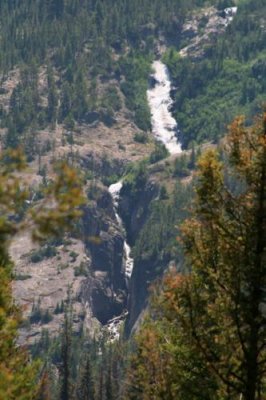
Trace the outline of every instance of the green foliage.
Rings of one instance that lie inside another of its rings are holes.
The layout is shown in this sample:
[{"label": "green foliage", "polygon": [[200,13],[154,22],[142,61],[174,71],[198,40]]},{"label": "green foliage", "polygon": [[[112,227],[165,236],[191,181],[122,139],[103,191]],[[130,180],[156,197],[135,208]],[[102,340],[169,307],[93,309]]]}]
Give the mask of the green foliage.
[{"label": "green foliage", "polygon": [[75,267],[74,271],[74,275],[77,276],[83,276],[87,277],[88,275],[88,269],[87,265],[83,262],[82,261],[78,267]]},{"label": "green foliage", "polygon": [[89,354],[87,354],[87,358],[84,364],[80,366],[79,377],[79,383],[78,387],[76,391],[78,398],[84,400],[95,400],[95,384],[93,375],[92,370],[92,362],[91,362]]},{"label": "green foliage", "polygon": [[218,10],[224,10],[226,8],[230,7],[235,6],[235,2],[232,0],[219,0],[217,6]]},{"label": "green foliage", "polygon": [[60,314],[64,312],[64,301],[62,300],[60,304],[58,302],[54,311],[54,314]]},{"label": "green foliage", "polygon": [[16,274],[14,277],[15,280],[18,281],[22,281],[27,280],[31,278],[32,278],[32,276],[28,274]]},{"label": "green foliage", "polygon": [[[162,188],[160,194],[160,199],[150,204],[150,214],[145,224],[140,233],[133,250],[136,262],[145,261],[149,260],[153,263],[156,259],[157,263],[166,265],[171,258],[180,257],[180,252],[176,251],[176,237],[178,233],[178,227],[180,224],[188,214],[188,206],[192,199],[192,187],[183,185],[178,181],[173,195],[165,202],[168,198],[166,191]],[[163,259],[164,263],[161,263]]]},{"label": "green foliage", "polygon": [[78,253],[74,252],[76,251],[71,251],[69,254],[69,255],[71,258],[71,262],[75,262],[78,256]]},{"label": "green foliage", "polygon": [[169,198],[168,195],[166,187],[163,185],[160,190],[160,200],[167,200]]},{"label": "green foliage", "polygon": [[104,185],[109,187],[110,185],[115,183],[119,180],[119,176],[115,174],[113,174],[109,176],[104,176],[102,179],[102,181]]},{"label": "green foliage", "polygon": [[[266,208],[265,200],[266,186],[266,115],[264,112],[250,129],[246,129],[243,117],[236,119],[232,125],[225,143],[226,155],[223,162],[217,151],[210,149],[200,158],[193,215],[183,223],[181,239],[185,254],[187,267],[186,274],[181,274],[174,267],[164,278],[154,293],[149,316],[137,335],[136,345],[128,374],[125,398],[130,399],[202,399],[212,400],[231,399],[256,400],[262,398],[266,390],[265,369],[266,364],[265,351],[265,317],[263,307],[265,300],[264,290],[266,277],[265,270],[266,227],[264,219]],[[239,184],[237,189],[228,183],[228,174]]]},{"label": "green foliage", "polygon": [[169,156],[169,152],[163,143],[159,142],[156,142],[155,148],[153,152],[151,154],[149,160],[151,164],[153,164],[159,161],[164,159]]},{"label": "green foliage", "polygon": [[[1,110],[1,125],[8,128],[6,139],[6,147],[16,147],[18,143],[24,143],[25,135],[30,129],[43,128],[48,124],[55,126],[56,122],[64,122],[67,127],[90,120],[90,111],[102,112],[101,119],[108,124],[115,113],[121,109],[122,103],[120,96],[119,85],[126,97],[126,104],[132,112],[134,121],[140,129],[147,131],[150,127],[150,116],[146,96],[147,83],[157,29],[168,35],[176,35],[179,30],[187,12],[204,1],[192,0],[179,0],[163,2],[159,0],[146,0],[140,5],[138,0],[127,1],[117,0],[114,5],[108,0],[68,0],[33,2],[29,0],[14,1],[2,0],[0,7],[0,18],[2,22],[0,29],[0,70],[4,81],[12,69],[17,68],[22,72],[18,83],[12,93],[9,112]],[[38,86],[41,71],[39,67],[47,64],[46,76],[47,84],[43,94],[43,82]],[[103,93],[98,93],[98,86],[101,81],[110,83],[111,78],[113,83],[106,85]],[[32,155],[37,152],[32,145]]]},{"label": "green foliage", "polygon": [[131,54],[123,58],[120,62],[121,73],[125,76],[125,81],[121,83],[121,88],[126,98],[126,104],[128,108],[134,112],[134,119],[137,126],[144,131],[150,130],[150,111],[147,102],[146,92],[148,88],[148,78],[151,67],[151,58],[140,54],[131,52]]},{"label": "green foliage", "polygon": [[122,106],[122,102],[117,89],[114,85],[110,85],[106,90],[103,96],[102,105],[102,106],[108,110],[110,115],[113,112],[119,112]]},{"label": "green foliage", "polygon": [[30,256],[30,260],[32,263],[36,263],[40,262],[45,259],[55,257],[57,254],[56,248],[50,245],[46,245],[46,246],[41,247],[37,250],[34,251]]},{"label": "green foliage", "polygon": [[39,323],[46,324],[52,321],[53,318],[49,310],[43,310],[41,309],[41,305],[40,298],[37,304],[33,304],[31,313],[29,319],[31,324],[35,324]]},{"label": "green foliage", "polygon": [[138,143],[145,144],[149,141],[149,138],[147,134],[143,132],[139,132],[134,135],[134,141]]},{"label": "green foliage", "polygon": [[138,193],[142,190],[148,178],[147,163],[146,161],[141,161],[141,162],[133,165],[129,167],[129,170],[123,182],[124,183],[122,188],[121,193],[126,192],[130,192],[132,197],[136,197]]},{"label": "green foliage", "polygon": [[50,67],[49,67],[47,72],[48,90],[48,98],[47,117],[49,122],[55,123],[57,116],[58,97],[56,88],[55,81],[52,68]]},{"label": "green foliage", "polygon": [[252,116],[258,112],[265,98],[266,82],[265,76],[266,34],[262,27],[264,23],[262,17],[266,11],[265,4],[259,0],[249,0],[244,2],[240,2],[238,12],[233,21],[228,27],[226,33],[218,37],[213,44],[209,46],[204,58],[196,61],[186,58],[180,59],[176,50],[171,49],[165,54],[164,59],[168,66],[173,79],[173,83],[178,89],[174,96],[174,114],[180,126],[180,139],[183,146],[187,148],[190,142],[195,140],[199,143],[205,141],[217,142],[225,133],[228,125],[236,114],[247,114],[247,124],[252,123]]},{"label": "green foliage", "polygon": [[186,155],[182,155],[175,158],[173,176],[181,178],[185,177],[190,175],[189,164],[189,160],[187,156]]}]

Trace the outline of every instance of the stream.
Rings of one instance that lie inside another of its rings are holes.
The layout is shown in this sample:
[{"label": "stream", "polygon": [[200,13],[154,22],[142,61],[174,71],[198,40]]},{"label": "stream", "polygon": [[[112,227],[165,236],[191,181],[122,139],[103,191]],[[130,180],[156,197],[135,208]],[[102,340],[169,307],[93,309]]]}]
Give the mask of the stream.
[{"label": "stream", "polygon": [[[178,128],[177,122],[173,116],[171,110],[173,102],[171,95],[171,81],[169,72],[167,66],[160,60],[155,60],[152,65],[152,71],[151,78],[152,84],[147,91],[147,98],[151,114],[151,119],[152,133],[155,139],[163,143],[171,155],[178,154],[182,152],[181,144],[179,143],[177,138]],[[118,223],[121,228],[126,234],[121,217],[119,216],[118,209],[121,190],[123,186],[123,182],[121,179],[120,181],[110,186],[109,191],[113,199],[113,204],[116,217]],[[131,255],[131,249],[125,238],[124,245],[124,269],[127,282],[129,282],[134,266],[134,261]],[[114,340],[119,336],[120,316],[110,321],[109,328],[109,332],[113,334]],[[225,17],[225,26],[227,26],[233,19],[237,12],[237,7],[231,7],[224,10]]]},{"label": "stream", "polygon": [[[120,192],[123,186],[123,185],[122,181],[118,181],[117,183],[113,184],[109,187],[109,192],[111,195],[113,199],[113,204],[115,215],[119,226],[124,232],[126,237],[126,233],[124,228],[122,219],[121,218],[118,213],[119,200],[120,196]],[[131,276],[134,264],[134,260],[133,259],[130,255],[131,251],[131,249],[125,238],[124,243],[124,269],[127,280],[129,280]]]},{"label": "stream", "polygon": [[[170,95],[171,91],[171,82],[169,73],[167,67],[160,61],[154,61],[152,66],[153,70],[151,77],[155,83],[154,86],[149,88],[147,92],[147,97],[151,112],[152,135],[158,140],[163,143],[171,155],[181,153],[181,146],[177,140],[176,134],[178,130],[178,125],[171,113],[172,100]],[[131,255],[131,249],[126,239],[126,234],[123,223],[118,211],[119,205],[120,193],[123,186],[123,181],[121,180],[109,186],[109,192],[112,196],[115,215],[119,226],[125,234],[124,247],[124,271],[128,284],[130,280],[134,266],[134,261]],[[113,319],[107,324],[111,342],[119,338],[119,331],[123,318],[121,316]]]},{"label": "stream", "polygon": [[178,130],[178,125],[171,113],[171,109],[173,102],[170,95],[171,93],[171,82],[168,68],[159,59],[153,62],[152,68],[154,72],[151,77],[153,78],[154,84],[147,92],[147,97],[151,112],[152,133],[155,138],[163,143],[168,150],[170,154],[177,154],[182,151],[180,143],[178,143],[176,134]]},{"label": "stream", "polygon": [[[151,112],[152,134],[157,140],[163,142],[170,154],[177,154],[181,152],[181,145],[178,143],[176,134],[178,129],[177,123],[171,113],[172,100],[170,95],[171,91],[171,82],[169,73],[167,67],[161,61],[157,60],[152,63],[153,72],[152,77],[155,83],[154,86],[149,88],[147,92],[147,97]],[[122,180],[109,186],[109,192],[112,196],[114,209],[117,221],[121,229],[125,232],[122,219],[119,215],[118,210],[120,194],[123,184]],[[131,255],[131,249],[125,238],[124,245],[124,269],[127,280],[131,277],[134,265],[134,261]]]}]

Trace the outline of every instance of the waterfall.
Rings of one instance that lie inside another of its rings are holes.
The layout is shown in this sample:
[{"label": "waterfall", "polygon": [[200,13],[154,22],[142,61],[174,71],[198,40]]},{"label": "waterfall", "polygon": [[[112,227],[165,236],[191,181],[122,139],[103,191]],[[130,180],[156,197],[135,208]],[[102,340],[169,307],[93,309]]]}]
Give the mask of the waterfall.
[{"label": "waterfall", "polygon": [[[178,141],[177,137],[178,129],[178,124],[171,112],[171,108],[173,103],[171,96],[171,81],[169,72],[167,67],[161,60],[155,60],[152,65],[153,72],[151,76],[154,83],[147,91],[147,97],[151,113],[152,135],[159,141],[163,143],[171,155],[182,153],[181,145]],[[120,181],[110,186],[109,191],[113,199],[114,212],[118,223],[121,229],[125,231],[122,219],[121,218],[118,213],[120,194],[123,184],[122,179]],[[130,254],[131,253],[131,249],[125,238],[124,243],[124,262],[125,274],[129,281],[134,265],[134,261]],[[117,340],[119,337],[119,332],[120,324],[125,316],[125,313],[124,316],[117,317],[110,321],[108,329],[112,337],[111,341]],[[232,21],[237,11],[237,7],[232,7],[224,10],[226,22],[226,26]]]},{"label": "waterfall", "polygon": [[[113,204],[114,210],[118,224],[123,231],[125,232],[122,220],[118,213],[118,208],[121,190],[123,186],[122,180],[118,182],[114,184],[112,184],[109,188],[109,192],[111,195],[113,199]],[[132,272],[134,264],[134,261],[130,254],[131,253],[131,249],[125,238],[124,243],[124,256],[125,274],[128,279],[131,277]]]},{"label": "waterfall", "polygon": [[230,24],[233,20],[236,14],[237,14],[238,8],[239,7],[227,7],[229,8],[225,8],[224,11],[226,22],[226,26]]},{"label": "waterfall", "polygon": [[[178,129],[177,123],[171,114],[172,99],[170,95],[171,87],[171,83],[167,67],[160,61],[154,61],[153,66],[154,72],[153,77],[155,81],[155,86],[147,91],[147,95],[152,117],[152,132],[156,139],[164,143],[170,154],[176,154],[181,152],[181,147],[177,140],[176,133]],[[121,180],[111,185],[110,185],[108,190],[112,197],[113,201],[113,206],[117,222],[122,231],[126,234],[122,220],[118,212],[119,203],[121,190],[123,186],[123,181]],[[109,333],[109,341],[112,342],[118,340],[120,336],[121,325],[127,314],[124,314],[109,321],[106,328]],[[131,248],[125,238],[124,243],[124,270],[126,278],[129,281],[131,277],[134,265],[134,260],[131,256]]]},{"label": "waterfall", "polygon": [[178,130],[178,125],[171,113],[172,100],[170,95],[171,89],[171,82],[168,69],[161,61],[158,60],[153,62],[153,72],[152,77],[155,83],[154,87],[151,87],[147,92],[147,97],[151,112],[152,133],[157,140],[163,142],[170,153],[171,154],[177,154],[181,152],[181,146],[177,140],[176,134]]},{"label": "waterfall", "polygon": [[[171,83],[169,73],[167,67],[160,61],[154,61],[153,66],[154,73],[152,75],[155,81],[155,86],[147,91],[147,95],[152,117],[151,121],[152,125],[152,132],[156,139],[164,143],[170,154],[176,154],[181,152],[181,145],[178,143],[176,135],[178,128],[177,122],[173,117],[170,110],[172,105],[172,100],[170,95],[171,87]],[[123,222],[118,212],[118,208],[121,190],[123,186],[122,179],[109,187],[109,193],[111,194],[113,201],[113,206],[117,221],[121,229],[125,232]],[[134,261],[131,255],[131,249],[125,238],[124,245],[124,256],[125,274],[128,279],[130,279],[134,265]]]}]

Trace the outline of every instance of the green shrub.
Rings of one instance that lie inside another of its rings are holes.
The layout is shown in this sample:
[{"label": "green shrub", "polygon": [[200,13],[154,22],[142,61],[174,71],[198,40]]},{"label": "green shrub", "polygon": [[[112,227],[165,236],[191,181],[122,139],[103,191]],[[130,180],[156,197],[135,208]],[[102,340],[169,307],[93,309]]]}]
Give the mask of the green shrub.
[{"label": "green shrub", "polygon": [[168,151],[163,143],[157,142],[156,145],[155,149],[151,154],[149,160],[151,164],[155,163],[169,156],[169,152]]},{"label": "green shrub", "polygon": [[79,276],[83,276],[87,277],[88,275],[88,268],[86,264],[87,263],[81,262],[80,265],[74,268],[74,274],[77,278]]},{"label": "green shrub", "polygon": [[46,245],[46,246],[40,248],[32,253],[30,257],[30,261],[33,263],[37,263],[40,262],[45,259],[55,257],[57,254],[56,248],[50,245]]},{"label": "green shrub", "polygon": [[140,143],[145,144],[147,143],[149,139],[148,135],[144,132],[139,132],[134,135],[134,141]]},{"label": "green shrub", "polygon": [[15,280],[18,281],[22,281],[32,278],[32,276],[28,274],[16,274],[14,277]]},{"label": "green shrub", "polygon": [[176,177],[182,178],[190,175],[189,164],[189,160],[187,156],[185,155],[180,155],[182,156],[178,156],[175,160],[174,167],[173,176]]},{"label": "green shrub", "polygon": [[42,310],[40,306],[41,304],[40,299],[39,299],[37,304],[33,303],[32,310],[31,314],[29,318],[31,324],[41,323],[46,324],[50,322],[53,318],[49,310]]},{"label": "green shrub", "polygon": [[54,311],[54,314],[59,315],[57,314],[62,314],[64,311],[64,307],[65,309],[64,305],[64,301],[62,299],[61,303],[57,303],[56,307]]},{"label": "green shrub", "polygon": [[69,254],[69,256],[71,257],[71,261],[73,264],[76,260],[78,256],[78,253],[74,252],[76,251],[71,251]]}]

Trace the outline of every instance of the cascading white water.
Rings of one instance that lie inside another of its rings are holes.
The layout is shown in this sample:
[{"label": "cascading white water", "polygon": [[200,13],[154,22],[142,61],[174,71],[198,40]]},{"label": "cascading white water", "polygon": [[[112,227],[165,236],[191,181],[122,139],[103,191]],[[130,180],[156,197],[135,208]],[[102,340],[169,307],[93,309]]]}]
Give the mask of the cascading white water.
[{"label": "cascading white water", "polygon": [[239,7],[229,7],[225,9],[224,10],[226,22],[226,26],[230,24],[233,20],[236,14],[237,14],[238,8]]},{"label": "cascading white water", "polygon": [[[113,204],[116,217],[118,223],[120,227],[124,230],[124,228],[122,220],[118,213],[117,209],[119,204],[120,192],[123,186],[122,180],[118,182],[114,184],[113,184],[109,187],[109,191],[113,199]],[[129,245],[125,239],[124,242],[124,256],[125,274],[128,279],[131,277],[132,272],[134,264],[134,261],[130,254],[131,253],[131,249]]]},{"label": "cascading white water", "polygon": [[[147,91],[147,95],[152,117],[152,131],[156,139],[164,143],[170,154],[176,154],[181,152],[181,145],[178,143],[176,135],[177,127],[177,123],[171,114],[170,109],[172,104],[172,100],[170,95],[171,87],[171,83],[169,73],[167,67],[160,61],[154,61],[153,66],[154,73],[153,77],[155,81],[155,86]],[[123,222],[117,211],[119,202],[120,194],[123,184],[122,180],[117,182],[109,187],[109,191],[113,199],[113,205],[117,221],[120,227],[124,230]],[[124,242],[124,256],[125,274],[128,279],[131,277],[134,265],[134,261],[130,254],[132,250],[126,240]]]},{"label": "cascading white water", "polygon": [[152,68],[154,72],[152,76],[155,82],[155,85],[147,91],[147,97],[151,112],[152,132],[156,139],[164,143],[170,154],[177,154],[181,152],[181,146],[177,140],[176,134],[178,127],[176,120],[173,117],[170,110],[172,105],[172,100],[170,95],[171,89],[171,83],[168,68],[160,61],[158,60],[153,62]]},{"label": "cascading white water", "polygon": [[[178,154],[182,152],[181,145],[178,141],[176,134],[178,130],[178,125],[171,113],[171,107],[173,103],[171,96],[171,84],[170,75],[167,66],[159,60],[153,62],[153,72],[152,76],[156,84],[147,91],[147,97],[150,108],[151,114],[152,133],[156,139],[164,143],[170,154]],[[119,226],[124,230],[123,222],[117,211],[119,203],[120,193],[124,183],[120,181],[109,187],[109,191],[113,199],[114,210]],[[132,250],[125,239],[124,244],[125,275],[130,280],[134,265],[134,261],[130,254]],[[111,341],[117,340],[120,335],[119,330],[124,317],[119,316],[109,321],[108,329],[111,336]],[[228,25],[233,19],[237,11],[237,7],[224,9],[226,20],[226,25]]]}]

